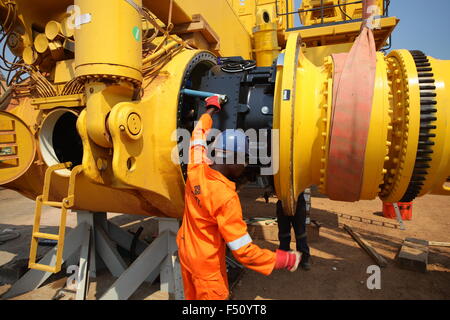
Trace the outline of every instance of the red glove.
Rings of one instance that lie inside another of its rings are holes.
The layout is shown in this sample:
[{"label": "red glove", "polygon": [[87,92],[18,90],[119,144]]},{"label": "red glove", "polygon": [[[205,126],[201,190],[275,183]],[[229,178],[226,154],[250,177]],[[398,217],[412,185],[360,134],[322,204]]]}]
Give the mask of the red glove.
[{"label": "red glove", "polygon": [[211,108],[216,108],[218,112],[219,111],[222,109],[221,104],[220,97],[218,96],[212,96],[205,99],[206,103],[206,109]]},{"label": "red glove", "polygon": [[275,269],[286,269],[292,272],[296,271],[301,260],[301,253],[297,251],[290,251],[276,250],[276,260]]}]

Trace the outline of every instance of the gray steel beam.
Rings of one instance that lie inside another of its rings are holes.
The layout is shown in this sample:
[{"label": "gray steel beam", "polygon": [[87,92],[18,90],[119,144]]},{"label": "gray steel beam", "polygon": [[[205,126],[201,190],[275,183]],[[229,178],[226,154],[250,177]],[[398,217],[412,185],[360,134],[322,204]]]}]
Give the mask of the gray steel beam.
[{"label": "gray steel beam", "polygon": [[168,249],[168,232],[164,232],[147,247],[147,248],[131,265],[115,282],[99,300],[124,300],[128,299],[154,270],[159,268],[161,263],[167,255]]},{"label": "gray steel beam", "polygon": [[88,228],[89,234],[86,236],[81,245],[80,252],[80,259],[79,263],[78,276],[77,281],[78,279],[76,295],[76,300],[85,300],[87,296],[89,288],[89,266],[91,250],[90,251],[91,241],[91,237],[90,230],[91,232],[91,227]]},{"label": "gray steel beam", "polygon": [[96,252],[97,252],[111,273],[115,277],[119,277],[126,270],[127,266],[117,250],[115,243],[111,240],[103,229],[100,225],[96,224],[95,229]]}]

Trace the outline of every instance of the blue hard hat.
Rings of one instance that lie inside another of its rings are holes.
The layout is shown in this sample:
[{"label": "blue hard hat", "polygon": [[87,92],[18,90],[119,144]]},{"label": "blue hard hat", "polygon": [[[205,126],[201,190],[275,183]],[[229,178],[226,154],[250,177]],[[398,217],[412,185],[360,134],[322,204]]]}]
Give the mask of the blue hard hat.
[{"label": "blue hard hat", "polygon": [[226,152],[241,153],[247,155],[249,154],[249,139],[242,130],[238,129],[227,129],[220,133],[215,139],[212,146],[213,150],[221,150]]}]

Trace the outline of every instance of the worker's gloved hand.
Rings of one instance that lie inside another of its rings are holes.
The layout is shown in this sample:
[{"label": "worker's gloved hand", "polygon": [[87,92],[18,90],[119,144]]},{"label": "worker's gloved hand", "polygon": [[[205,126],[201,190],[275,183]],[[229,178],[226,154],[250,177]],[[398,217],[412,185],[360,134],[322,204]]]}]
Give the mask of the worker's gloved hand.
[{"label": "worker's gloved hand", "polygon": [[276,250],[276,260],[275,269],[286,269],[292,272],[296,271],[301,260],[301,258],[302,254],[300,252],[296,251],[292,251]]},{"label": "worker's gloved hand", "polygon": [[209,98],[205,99],[206,103],[206,109],[213,108],[217,109],[216,110],[216,111],[220,111],[222,109],[221,102],[222,102],[220,97],[216,95],[215,96],[207,97]]}]

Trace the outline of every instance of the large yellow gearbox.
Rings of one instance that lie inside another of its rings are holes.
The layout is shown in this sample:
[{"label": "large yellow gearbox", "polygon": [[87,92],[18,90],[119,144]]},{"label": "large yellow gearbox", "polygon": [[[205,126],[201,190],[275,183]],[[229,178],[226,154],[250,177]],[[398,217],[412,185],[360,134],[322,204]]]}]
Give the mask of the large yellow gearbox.
[{"label": "large yellow gearbox", "polygon": [[[234,0],[198,1],[100,0],[96,1],[13,0],[0,2],[0,14],[7,44],[20,61],[11,63],[11,68],[31,76],[27,80],[13,82],[11,103],[0,102],[0,184],[34,199],[42,194],[46,169],[61,163],[71,163],[69,167],[56,170],[46,186],[52,198],[59,200],[66,197],[72,168],[79,170],[75,180],[73,209],[157,216],[181,217],[183,213],[186,153],[180,153],[178,135],[182,130],[190,132],[204,107],[203,99],[185,94],[185,89],[228,95],[228,102],[214,120],[216,129],[238,128],[266,133],[267,141],[258,140],[251,146],[258,151],[257,161],[248,167],[246,178],[262,181],[264,187],[272,186],[284,205],[287,214],[293,214],[298,195],[307,187],[316,185],[334,200],[349,200],[330,193],[328,186],[348,183],[329,173],[331,135],[336,107],[333,102],[336,64],[333,55],[348,50],[360,30],[361,4],[351,3],[343,12],[337,9],[338,0],[325,1],[328,10],[317,10],[320,1],[304,1],[303,8],[314,10],[302,13],[303,29],[293,28],[292,1],[242,1]],[[419,51],[395,50],[389,54],[377,53],[374,94],[364,154],[363,177],[356,199],[373,199],[378,197],[387,202],[408,201],[428,193],[450,195],[450,189],[446,184],[450,174],[450,71],[450,61],[437,60]],[[396,17],[382,17],[380,30],[374,32],[377,49],[383,47],[397,22]],[[259,156],[262,147],[273,147],[271,172],[259,170],[270,166]],[[325,16],[316,17],[318,12],[326,12]],[[386,2],[376,1],[382,7]]]}]

